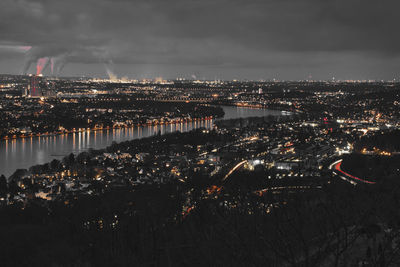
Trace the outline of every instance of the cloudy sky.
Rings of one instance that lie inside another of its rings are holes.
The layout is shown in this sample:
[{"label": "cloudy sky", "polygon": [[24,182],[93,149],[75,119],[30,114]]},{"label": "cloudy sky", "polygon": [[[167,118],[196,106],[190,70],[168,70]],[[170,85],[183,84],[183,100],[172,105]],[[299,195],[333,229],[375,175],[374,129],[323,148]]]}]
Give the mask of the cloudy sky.
[{"label": "cloudy sky", "polygon": [[306,79],[311,77],[315,79],[387,79],[400,78],[398,72],[400,65],[400,42],[398,13],[400,2],[395,0],[381,1],[361,0],[154,0],[0,0],[0,73],[20,74],[25,71],[31,73],[37,72],[37,64],[39,59],[45,74],[58,73],[64,76],[81,75],[101,77],[107,75],[107,68],[120,77],[140,78],[161,76],[167,78],[186,77],[230,79]]}]

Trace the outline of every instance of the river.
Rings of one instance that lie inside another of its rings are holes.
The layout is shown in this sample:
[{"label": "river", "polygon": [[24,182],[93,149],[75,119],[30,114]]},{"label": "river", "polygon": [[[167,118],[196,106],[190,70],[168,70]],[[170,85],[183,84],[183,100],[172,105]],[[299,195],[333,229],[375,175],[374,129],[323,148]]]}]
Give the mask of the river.
[{"label": "river", "polygon": [[[178,124],[151,126],[147,126],[96,131],[90,131],[64,135],[59,135],[44,137],[35,137],[22,139],[6,140],[0,141],[0,173],[9,176],[17,169],[29,168],[34,165],[47,163],[54,159],[60,159],[71,153],[78,153],[92,149],[101,149],[107,147],[113,142],[118,142],[152,136],[156,134],[160,131],[163,134],[177,131],[186,132],[194,129],[203,127],[209,129],[213,127],[214,120],[208,120],[204,121],[197,121]],[[262,116],[281,116],[286,114],[284,112],[262,109],[257,109],[227,106],[223,106],[225,113],[224,119],[229,119]]]}]

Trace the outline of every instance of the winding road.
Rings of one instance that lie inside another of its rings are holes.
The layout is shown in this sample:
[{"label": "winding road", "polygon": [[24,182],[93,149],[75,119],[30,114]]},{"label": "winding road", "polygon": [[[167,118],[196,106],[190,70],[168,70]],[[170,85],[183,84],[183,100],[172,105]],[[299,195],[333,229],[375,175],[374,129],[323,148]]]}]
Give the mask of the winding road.
[{"label": "winding road", "polygon": [[376,182],[371,181],[354,176],[346,172],[341,169],[342,159],[336,161],[329,166],[329,169],[333,170],[336,174],[337,174],[343,179],[351,183],[356,185],[359,181],[360,182],[368,184],[375,184]]}]

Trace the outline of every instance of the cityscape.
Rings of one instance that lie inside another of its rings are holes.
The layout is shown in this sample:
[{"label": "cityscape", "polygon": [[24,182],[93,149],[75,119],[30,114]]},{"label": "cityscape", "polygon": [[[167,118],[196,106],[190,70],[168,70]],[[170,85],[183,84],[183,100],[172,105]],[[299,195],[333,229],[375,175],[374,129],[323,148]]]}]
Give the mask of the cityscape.
[{"label": "cityscape", "polygon": [[[86,0],[65,5],[61,1],[27,0],[16,1],[6,0],[0,7],[6,22],[0,24],[0,76],[0,238],[2,242],[0,260],[2,266],[370,266],[400,266],[400,80],[396,78],[398,66],[397,37],[388,37],[398,4],[390,1],[381,7],[352,0],[346,4],[351,11],[340,11],[345,1],[328,4],[306,1],[284,3],[231,1],[203,2],[174,0],[170,4],[103,0],[97,2]],[[374,33],[382,42],[359,43],[370,33]],[[20,15],[33,24],[25,29],[13,16]],[[232,17],[231,11],[241,24],[224,22]],[[304,26],[309,26],[311,33],[296,34]],[[296,46],[289,45],[293,34],[299,38]],[[273,41],[260,37],[260,32],[275,37]],[[370,17],[382,21],[370,27]],[[337,37],[326,36],[321,27]],[[265,24],[272,23],[279,30]]]}]

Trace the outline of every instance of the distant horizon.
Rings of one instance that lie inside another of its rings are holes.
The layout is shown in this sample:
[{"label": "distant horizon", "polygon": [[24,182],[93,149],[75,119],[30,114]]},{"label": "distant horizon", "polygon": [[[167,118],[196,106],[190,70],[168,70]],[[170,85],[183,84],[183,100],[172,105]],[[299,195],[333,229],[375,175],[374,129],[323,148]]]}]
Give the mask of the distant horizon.
[{"label": "distant horizon", "polygon": [[115,80],[135,80],[139,81],[146,80],[155,80],[160,79],[168,81],[177,81],[181,80],[188,81],[214,81],[237,82],[333,82],[395,82],[400,82],[400,78],[386,79],[340,79],[336,78],[326,79],[297,79],[299,80],[291,79],[277,79],[273,78],[261,79],[211,79],[201,78],[185,77],[181,77],[169,78],[160,76],[146,77],[139,77],[141,78],[133,77],[119,77],[117,76],[114,78],[107,77],[107,75],[99,76],[91,76],[83,75],[79,76],[73,75],[64,75],[58,76],[42,74],[38,75],[34,73],[20,74],[4,73],[0,73],[1,76],[28,76],[35,75],[44,77],[64,79],[62,78],[85,78],[90,79]]}]

